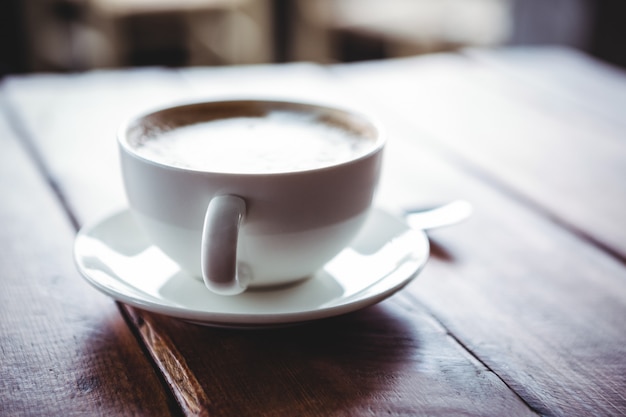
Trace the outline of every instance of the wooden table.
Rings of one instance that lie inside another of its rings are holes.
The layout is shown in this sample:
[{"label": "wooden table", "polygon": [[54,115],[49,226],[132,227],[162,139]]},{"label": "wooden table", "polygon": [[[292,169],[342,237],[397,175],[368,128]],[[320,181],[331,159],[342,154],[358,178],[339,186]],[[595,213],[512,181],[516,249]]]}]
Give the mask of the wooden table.
[{"label": "wooden table", "polygon": [[[70,75],[37,75],[8,78],[1,85],[0,144],[0,416],[164,415],[251,416],[411,415],[466,416],[626,416],[626,74],[568,49],[546,49],[476,50],[387,61],[322,67],[306,63],[275,66],[101,71]],[[169,102],[236,95],[294,98],[353,106],[376,115],[386,128],[389,140],[377,204],[390,208],[425,206],[457,198],[469,199],[476,209],[471,219],[459,225],[430,232],[432,255],[424,271],[406,288],[379,304],[354,313],[294,327],[252,331],[206,328],[117,303],[85,283],[71,261],[76,230],[126,206],[118,168],[115,129],[128,113]]]}]

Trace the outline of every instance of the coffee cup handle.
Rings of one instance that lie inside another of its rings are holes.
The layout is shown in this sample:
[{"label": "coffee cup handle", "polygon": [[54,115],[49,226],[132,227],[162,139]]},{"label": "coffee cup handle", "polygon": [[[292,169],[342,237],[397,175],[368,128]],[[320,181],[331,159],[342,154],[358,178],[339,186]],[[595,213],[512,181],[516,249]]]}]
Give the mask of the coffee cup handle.
[{"label": "coffee cup handle", "polygon": [[204,282],[207,288],[216,294],[225,295],[235,295],[245,291],[249,283],[248,277],[238,271],[237,248],[240,226],[246,214],[246,204],[242,198],[234,195],[220,195],[212,198],[208,205],[205,216],[201,247],[201,268]]}]

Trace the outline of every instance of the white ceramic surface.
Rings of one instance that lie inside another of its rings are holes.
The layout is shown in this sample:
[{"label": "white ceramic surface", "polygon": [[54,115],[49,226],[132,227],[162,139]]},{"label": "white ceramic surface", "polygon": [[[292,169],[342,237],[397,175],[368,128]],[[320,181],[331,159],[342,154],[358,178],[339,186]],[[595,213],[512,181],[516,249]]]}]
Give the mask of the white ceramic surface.
[{"label": "white ceramic surface", "polygon": [[424,232],[410,229],[405,222],[379,209],[374,209],[356,239],[314,276],[304,281],[270,289],[250,290],[240,295],[225,297],[210,292],[201,281],[190,276],[157,248],[151,244],[138,227],[130,211],[120,212],[82,229],[76,237],[74,251],[76,265],[87,281],[99,290],[120,301],[142,309],[205,325],[233,327],[259,327],[292,324],[330,317],[354,311],[381,301],[402,288],[412,280],[426,263],[429,253],[429,242]]},{"label": "white ceramic surface", "polygon": [[[357,234],[372,203],[380,172],[385,141],[376,125],[366,117],[349,111],[303,103],[255,100],[234,100],[197,103],[172,107],[133,118],[121,127],[118,136],[122,172],[129,205],[141,227],[153,243],[191,274],[204,278],[207,287],[217,293],[225,295],[237,294],[249,287],[261,287],[297,281],[317,270],[342,250]],[[290,172],[248,173],[230,173],[179,167],[148,159],[138,152],[139,143],[156,138],[164,131],[173,131],[175,127],[185,128],[201,122],[236,117],[267,117],[276,112],[284,112],[308,119],[313,123],[344,132],[367,144],[365,151],[354,154],[351,159],[339,161],[331,165]]]}]

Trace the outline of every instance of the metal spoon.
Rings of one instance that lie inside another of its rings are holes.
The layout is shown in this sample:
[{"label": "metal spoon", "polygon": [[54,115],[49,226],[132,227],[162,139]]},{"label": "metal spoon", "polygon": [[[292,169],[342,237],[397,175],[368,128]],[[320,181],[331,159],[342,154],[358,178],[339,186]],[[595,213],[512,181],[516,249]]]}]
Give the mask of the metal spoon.
[{"label": "metal spoon", "polygon": [[427,230],[452,225],[467,219],[471,214],[473,210],[472,205],[468,202],[464,200],[456,200],[444,205],[432,208],[414,208],[405,210],[405,218],[409,226],[415,229],[422,230]]}]

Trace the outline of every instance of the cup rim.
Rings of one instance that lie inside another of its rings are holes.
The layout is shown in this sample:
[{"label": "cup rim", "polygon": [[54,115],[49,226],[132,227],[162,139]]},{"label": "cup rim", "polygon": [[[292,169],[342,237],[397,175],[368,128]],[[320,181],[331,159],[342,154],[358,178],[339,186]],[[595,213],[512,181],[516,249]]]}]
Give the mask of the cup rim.
[{"label": "cup rim", "polygon": [[[146,163],[165,169],[174,171],[213,175],[236,176],[272,176],[304,174],[329,170],[344,166],[350,165],[371,157],[381,152],[386,144],[386,136],[380,124],[376,118],[366,113],[342,106],[306,101],[282,99],[244,98],[224,98],[204,100],[187,101],[162,105],[138,112],[126,118],[119,126],[117,132],[117,142],[127,155]],[[191,108],[205,105],[238,104],[260,104],[279,107],[283,106],[296,106],[302,109],[318,109],[322,111],[338,112],[344,115],[355,117],[366,123],[375,132],[374,143],[368,151],[354,158],[324,166],[305,169],[301,170],[253,173],[215,171],[190,167],[181,167],[161,162],[144,157],[135,151],[134,147],[130,144],[128,135],[130,128],[141,120],[158,113],[187,107]]]}]

